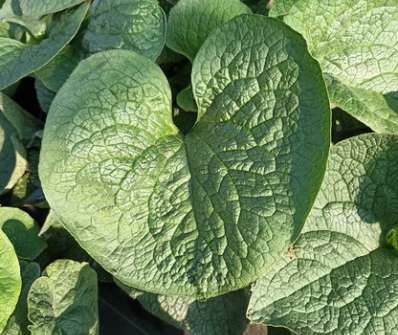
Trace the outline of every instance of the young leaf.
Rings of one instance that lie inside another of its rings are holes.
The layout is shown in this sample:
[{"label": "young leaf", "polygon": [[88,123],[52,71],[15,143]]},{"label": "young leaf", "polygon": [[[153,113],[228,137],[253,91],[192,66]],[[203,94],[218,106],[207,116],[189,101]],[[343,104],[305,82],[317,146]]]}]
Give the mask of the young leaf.
[{"label": "young leaf", "polygon": [[197,112],[197,107],[191,86],[189,86],[183,90],[179,92],[176,98],[177,105],[182,109],[187,112]]},{"label": "young leaf", "polygon": [[204,44],[193,64],[192,85],[198,108],[199,121],[184,137],[172,123],[170,88],[165,77],[156,64],[133,52],[117,50],[96,54],[80,64],[58,93],[51,107],[44,134],[39,171],[47,199],[66,227],[88,253],[108,271],[126,285],[156,293],[171,295],[177,294],[198,297],[210,297],[245,287],[267,271],[297,236],[313,202],[323,177],[330,141],[330,117],[329,102],[319,66],[307,53],[304,40],[296,33],[278,21],[261,16],[245,15],[232,20],[211,36]]},{"label": "young leaf", "polygon": [[29,260],[35,260],[46,247],[46,243],[38,236],[39,228],[33,219],[25,212],[17,208],[5,207],[0,207],[0,228],[8,237],[13,244],[18,257]]},{"label": "young leaf", "polygon": [[175,51],[184,55],[192,61],[202,45],[211,32],[222,25],[229,20],[242,14],[247,14],[251,12],[249,8],[239,0],[180,0],[171,10],[169,14],[167,46]]},{"label": "young leaf", "polygon": [[[169,296],[163,296],[142,292],[139,294],[133,289],[131,294],[132,298],[137,299],[146,310],[164,321],[184,330],[192,335],[242,335],[248,324],[248,322],[245,316],[249,299],[249,294],[245,289],[241,290],[217,297],[202,301],[187,297]],[[130,288],[121,287],[128,293]]]},{"label": "young leaf", "polygon": [[351,0],[333,1],[303,0],[293,1],[275,0],[270,15],[275,16],[285,15],[282,20],[294,29],[303,34],[308,43],[310,51],[319,62],[324,73],[333,79],[328,81],[328,88],[331,94],[331,102],[353,115],[373,129],[380,132],[398,132],[398,23],[398,4],[396,0],[355,1]]},{"label": "young leaf", "polygon": [[87,263],[82,263],[66,260],[58,260],[49,265],[44,272],[42,277],[38,278],[33,284],[28,295],[28,318],[32,324],[28,327],[32,335],[51,334],[58,334],[73,335],[80,334],[91,335],[98,334],[98,326],[97,279],[95,271],[90,268]]},{"label": "young leaf", "polygon": [[22,287],[18,302],[12,316],[10,317],[4,330],[0,335],[29,335],[28,329],[27,308],[27,298],[29,290],[34,281],[40,276],[40,266],[34,262],[30,262],[20,261],[21,274],[22,280]]},{"label": "young leaf", "polygon": [[16,40],[8,38],[0,38],[0,90],[4,89],[22,78],[41,68],[52,60],[72,39],[76,35],[87,12],[88,4],[84,3],[76,8],[57,14],[50,25],[47,37],[37,44],[24,44]]},{"label": "young leaf", "polygon": [[11,243],[5,234],[0,229],[0,302],[0,335],[6,326],[8,320],[15,309],[21,289],[21,283],[20,270],[17,257]]},{"label": "young leaf", "polygon": [[0,194],[12,188],[24,174],[27,168],[26,153],[24,148],[18,139],[18,135],[15,129],[5,117],[4,113],[0,112],[0,163]]},{"label": "young leaf", "polygon": [[165,44],[166,26],[166,17],[157,0],[95,0],[92,6],[90,20],[83,39],[83,46],[91,53],[112,49],[125,49],[134,51],[147,57],[154,60],[159,56]]},{"label": "young leaf", "polygon": [[258,281],[253,289],[248,315],[252,321],[287,327],[300,334],[348,334],[353,335],[394,334],[396,327],[396,320],[398,316],[397,298],[398,290],[398,258],[395,250],[387,248],[385,238],[390,228],[396,225],[398,214],[398,136],[370,134],[352,138],[341,142],[332,149],[324,181],[313,208],[300,236],[287,255],[278,261],[267,275]]}]

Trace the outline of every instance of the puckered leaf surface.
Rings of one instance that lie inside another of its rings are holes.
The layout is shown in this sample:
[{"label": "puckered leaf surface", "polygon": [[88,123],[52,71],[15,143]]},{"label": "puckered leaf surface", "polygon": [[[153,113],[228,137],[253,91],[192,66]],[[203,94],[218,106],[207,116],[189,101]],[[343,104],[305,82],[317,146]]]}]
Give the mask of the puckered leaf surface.
[{"label": "puckered leaf surface", "polygon": [[28,316],[31,323],[29,329],[32,335],[40,335],[44,334],[53,335],[61,334],[70,335],[98,335],[98,329],[97,277],[95,271],[91,269],[87,263],[80,263],[68,260],[57,260],[49,265],[44,272],[42,277],[39,278],[33,283],[28,295]]},{"label": "puckered leaf surface", "polygon": [[341,142],[332,149],[324,181],[316,201],[300,236],[287,255],[277,262],[270,273],[258,281],[254,287],[248,314],[252,321],[287,327],[300,334],[394,335],[398,333],[398,257],[397,252],[386,246],[386,234],[397,224],[398,208],[398,136],[372,134],[357,137]]},{"label": "puckered leaf surface", "polygon": [[97,54],[82,62],[60,90],[52,104],[43,139],[40,167],[41,178],[47,199],[66,227],[91,256],[124,284],[157,293],[209,297],[247,286],[264,273],[298,235],[314,200],[323,176],[330,142],[330,111],[326,91],[318,64],[307,53],[305,43],[299,35],[278,21],[255,15],[246,15],[234,19],[211,36],[202,47],[193,64],[193,90],[198,106],[198,121],[187,135],[182,135],[172,122],[170,89],[165,77],[157,66],[144,57],[129,51],[110,51]]},{"label": "puckered leaf surface", "polygon": [[322,70],[329,78],[327,82],[331,97],[331,102],[342,108],[377,132],[398,133],[398,4],[396,0],[375,0],[371,1],[363,0],[355,1],[351,0],[333,1],[303,0],[294,1],[288,0],[274,0],[270,16],[283,16],[284,22],[302,34],[307,41],[311,53],[320,63]]}]

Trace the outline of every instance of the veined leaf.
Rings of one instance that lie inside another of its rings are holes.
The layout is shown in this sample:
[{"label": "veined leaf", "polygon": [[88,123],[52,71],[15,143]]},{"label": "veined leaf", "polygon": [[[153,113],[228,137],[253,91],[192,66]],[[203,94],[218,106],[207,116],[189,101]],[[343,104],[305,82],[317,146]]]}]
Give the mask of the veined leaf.
[{"label": "veined leaf", "polygon": [[222,25],[229,20],[242,14],[247,14],[251,12],[249,8],[239,0],[180,0],[171,10],[169,14],[167,42],[167,46],[177,52],[187,57],[192,61],[202,45],[211,32]]},{"label": "veined leaf", "polygon": [[24,44],[16,40],[8,38],[0,38],[0,90],[4,89],[22,78],[38,70],[52,60],[72,39],[76,35],[87,12],[88,4],[84,3],[75,9],[72,9],[55,16],[49,28],[48,36],[37,44]]},{"label": "veined leaf", "polygon": [[15,309],[21,289],[21,283],[20,270],[17,257],[11,243],[5,234],[0,229],[0,302],[0,335],[6,326],[8,320]]},{"label": "veined leaf", "polygon": [[284,15],[283,21],[294,29],[303,34],[308,43],[310,51],[319,62],[324,73],[333,79],[328,81],[328,87],[331,97],[331,102],[340,107],[376,131],[398,133],[398,4],[396,0],[377,0],[371,1],[363,0],[355,1],[351,0],[333,1],[303,0],[292,1],[280,0],[275,0],[270,15],[277,16]]},{"label": "veined leaf", "polygon": [[147,57],[154,60],[159,56],[165,44],[166,26],[166,17],[157,0],[95,0],[91,10],[90,20],[83,39],[83,44],[90,53],[94,53],[111,49],[125,49],[134,51]]},{"label": "veined leaf", "polygon": [[39,169],[46,198],[66,227],[85,250],[109,272],[126,285],[156,293],[200,297],[211,297],[247,286],[268,270],[298,235],[314,200],[322,179],[330,144],[330,111],[326,90],[318,65],[307,53],[304,40],[296,33],[278,21],[261,16],[245,15],[231,20],[206,41],[193,63],[192,84],[198,108],[198,122],[188,134],[183,136],[172,122],[170,89],[165,77],[156,64],[133,52],[117,50],[96,54],[80,64],[58,93],[51,107],[44,134]]},{"label": "veined leaf", "polygon": [[250,319],[256,322],[264,322],[268,324],[287,327],[300,334],[310,334],[391,335],[397,333],[396,321],[398,316],[398,259],[396,251],[388,247],[386,238],[391,228],[396,226],[398,214],[398,136],[370,134],[352,138],[341,142],[332,149],[324,181],[310,215],[299,238],[292,247],[287,255],[278,261],[270,272],[257,282],[253,290],[248,313]]},{"label": "veined leaf", "polygon": [[28,295],[28,315],[29,319],[32,324],[28,327],[32,335],[52,334],[79,335],[94,335],[98,334],[98,328],[97,277],[95,271],[90,268],[87,263],[82,263],[66,260],[58,260],[49,265],[44,272],[42,277],[38,278],[33,284]]}]

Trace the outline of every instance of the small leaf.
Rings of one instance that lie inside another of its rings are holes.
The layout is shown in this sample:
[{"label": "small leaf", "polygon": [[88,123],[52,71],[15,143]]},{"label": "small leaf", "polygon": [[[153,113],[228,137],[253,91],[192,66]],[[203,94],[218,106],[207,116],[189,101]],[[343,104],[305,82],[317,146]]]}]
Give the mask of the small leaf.
[{"label": "small leaf", "polygon": [[35,85],[36,95],[39,102],[40,106],[43,111],[43,112],[47,114],[49,110],[56,93],[55,93],[47,88],[40,80],[36,79],[35,81]]},{"label": "small leaf", "polygon": [[369,134],[351,138],[341,142],[332,148],[324,181],[316,201],[299,238],[292,247],[290,252],[276,263],[271,271],[258,281],[253,289],[248,314],[252,321],[290,328],[298,334],[311,334],[389,335],[395,333],[396,320],[398,316],[397,298],[398,290],[398,258],[395,251],[385,247],[384,234],[396,225],[398,214],[398,136]]},{"label": "small leaf", "polygon": [[53,20],[49,27],[48,36],[37,44],[24,44],[16,40],[8,38],[0,38],[0,57],[2,61],[0,65],[0,90],[4,89],[22,78],[38,70],[52,60],[72,39],[77,33],[88,9],[88,4],[84,3],[75,9],[63,12],[54,16]]},{"label": "small leaf", "polygon": [[167,42],[167,46],[175,51],[184,55],[192,61],[202,45],[211,32],[236,16],[251,13],[250,8],[245,5],[239,0],[180,0],[171,10],[169,16]]},{"label": "small leaf", "polygon": [[166,17],[157,0],[95,0],[92,6],[89,24],[83,38],[83,44],[90,53],[113,49],[122,49],[131,50],[143,55],[154,60],[159,56],[165,44],[166,24]]},{"label": "small leaf", "polygon": [[130,51],[115,50],[99,53],[81,62],[57,94],[49,113],[43,138],[40,166],[40,175],[46,198],[67,229],[85,250],[104,268],[126,285],[156,293],[170,295],[176,294],[202,298],[214,296],[245,287],[267,271],[299,234],[322,180],[330,143],[330,110],[326,90],[318,64],[308,55],[303,38],[279,21],[256,15],[243,15],[232,20],[211,35],[202,47],[193,64],[192,85],[198,108],[198,123],[183,137],[172,121],[170,86],[159,67],[148,59]]},{"label": "small leaf", "polygon": [[46,243],[38,236],[39,232],[39,228],[33,219],[25,212],[17,208],[5,207],[0,207],[0,227],[14,245],[18,257],[29,260],[35,260],[46,247]]},{"label": "small leaf", "polygon": [[34,282],[28,294],[28,316],[31,323],[29,329],[32,335],[53,334],[75,335],[78,334],[91,335],[98,334],[98,324],[97,279],[95,271],[90,268],[87,263],[82,263],[66,260],[58,260],[48,266],[41,277]]},{"label": "small leaf", "polygon": [[21,289],[21,283],[20,270],[17,257],[11,243],[5,234],[0,229],[0,302],[0,335],[6,326],[7,322],[14,310],[18,301]]},{"label": "small leaf", "polygon": [[176,98],[177,105],[182,109],[187,112],[197,112],[197,107],[191,86],[189,86],[183,90],[179,92]]}]

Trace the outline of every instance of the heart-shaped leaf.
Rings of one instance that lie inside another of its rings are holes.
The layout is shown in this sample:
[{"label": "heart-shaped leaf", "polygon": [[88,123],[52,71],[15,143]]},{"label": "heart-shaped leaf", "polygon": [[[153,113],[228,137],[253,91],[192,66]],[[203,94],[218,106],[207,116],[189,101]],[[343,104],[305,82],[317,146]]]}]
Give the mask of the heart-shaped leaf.
[{"label": "heart-shaped leaf", "polygon": [[28,318],[32,324],[28,327],[32,335],[53,334],[77,335],[75,334],[98,335],[98,328],[97,277],[95,271],[91,269],[87,263],[80,263],[68,260],[57,260],[49,265],[45,270],[42,277],[38,278],[32,285],[28,295]]},{"label": "heart-shaped leaf", "polygon": [[331,102],[340,107],[376,131],[381,132],[398,133],[398,4],[396,0],[348,0],[330,1],[308,0],[275,0],[270,15],[275,16],[284,15],[282,20],[294,29],[303,34],[308,43],[311,54],[319,61],[322,69],[326,76]]},{"label": "heart-shaped leaf", "polygon": [[21,281],[20,270],[18,260],[12,245],[5,234],[0,229],[0,308],[0,335],[6,326],[8,320],[15,309],[21,289]]},{"label": "heart-shaped leaf", "polygon": [[267,271],[297,236],[313,203],[324,173],[330,140],[330,110],[325,87],[318,64],[308,55],[304,41],[298,34],[276,20],[254,15],[236,17],[213,34],[202,47],[193,64],[193,90],[198,106],[198,122],[184,137],[172,122],[170,87],[159,67],[147,59],[130,51],[110,51],[97,54],[82,62],[60,90],[52,104],[43,139],[40,167],[41,178],[47,199],[66,227],[88,253],[108,271],[126,285],[155,293],[210,297],[246,286]]},{"label": "heart-shaped leaf", "polygon": [[256,283],[249,306],[249,318],[256,322],[264,322],[268,324],[287,327],[300,334],[346,334],[355,335],[392,334],[396,333],[396,322],[398,315],[398,253],[386,247],[386,235],[397,225],[398,211],[398,136],[372,134],[357,137],[341,142],[332,149],[324,181],[316,201],[300,236],[287,255],[278,261],[270,272]]}]

